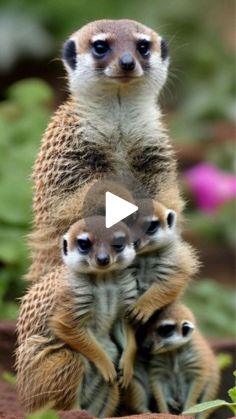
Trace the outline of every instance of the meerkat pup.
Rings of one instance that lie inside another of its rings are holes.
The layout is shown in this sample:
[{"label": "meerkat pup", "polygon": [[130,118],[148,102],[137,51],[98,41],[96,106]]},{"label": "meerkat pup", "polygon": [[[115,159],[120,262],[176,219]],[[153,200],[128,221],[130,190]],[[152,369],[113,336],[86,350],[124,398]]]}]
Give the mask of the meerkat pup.
[{"label": "meerkat pup", "polygon": [[198,267],[198,261],[195,252],[192,247],[181,238],[177,225],[177,215],[175,211],[167,208],[159,202],[153,200],[153,215],[150,221],[146,234],[139,240],[135,244],[137,255],[134,266],[134,274],[136,278],[139,297],[133,305],[127,310],[127,316],[130,321],[136,323],[140,322],[145,323],[152,315],[157,310],[175,301],[184,291],[192,275],[196,274]]},{"label": "meerkat pup", "polygon": [[[167,42],[150,28],[131,20],[99,20],[86,25],[76,32],[68,39],[63,48],[63,62],[67,71],[70,99],[57,110],[44,135],[33,173],[34,189],[34,228],[31,235],[32,265],[27,276],[29,280],[35,281],[61,263],[59,255],[60,238],[69,225],[84,217],[82,213],[84,198],[91,185],[97,180],[112,175],[132,176],[140,182],[151,198],[158,198],[167,208],[171,206],[179,215],[183,206],[178,184],[175,157],[166,130],[162,121],[158,101],[159,93],[167,78],[169,61]],[[61,206],[70,207],[71,198],[78,196],[76,211],[62,221],[57,218]]]},{"label": "meerkat pup", "polygon": [[[215,399],[219,385],[219,370],[216,358],[208,344],[198,329],[192,312],[184,305],[176,302],[157,312],[148,324],[142,327],[138,332],[137,337],[139,350],[136,362],[133,380],[127,390],[126,405],[132,412],[141,413],[152,410],[164,413],[180,414],[195,404]],[[210,413],[197,414],[197,419],[206,419]]]},{"label": "meerkat pup", "polygon": [[[19,346],[17,353],[18,386],[20,397],[29,412],[49,403],[52,407],[66,409],[76,406],[87,410],[96,417],[104,417],[114,413],[119,400],[119,393],[116,369],[122,370],[123,383],[124,387],[128,385],[132,378],[136,344],[134,333],[131,327],[122,320],[125,310],[135,300],[137,292],[135,280],[130,271],[125,268],[134,260],[135,254],[129,230],[125,224],[119,223],[109,229],[105,229],[105,217],[98,216],[86,221],[81,220],[72,225],[63,238],[62,249],[64,266],[47,275],[34,285],[23,299],[18,326]],[[113,341],[111,335],[116,323],[121,323],[119,330],[123,330],[122,341],[125,341],[125,348],[121,356],[118,347]],[[88,225],[96,227],[96,235],[89,230]]]}]

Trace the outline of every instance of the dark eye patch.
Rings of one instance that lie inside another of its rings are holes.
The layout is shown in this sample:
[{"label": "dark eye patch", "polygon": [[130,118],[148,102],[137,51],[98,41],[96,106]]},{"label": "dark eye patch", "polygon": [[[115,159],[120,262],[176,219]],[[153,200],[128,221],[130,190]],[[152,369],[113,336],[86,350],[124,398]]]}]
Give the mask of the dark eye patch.
[{"label": "dark eye patch", "polygon": [[87,238],[84,239],[80,238],[82,239],[77,239],[77,246],[79,251],[84,254],[88,253],[92,246],[92,242]]},{"label": "dark eye patch", "polygon": [[63,48],[62,55],[63,59],[65,60],[72,70],[74,70],[76,67],[76,62],[77,64],[76,57],[76,46],[74,41],[72,40],[70,40],[65,43]]},{"label": "dark eye patch", "polygon": [[93,42],[92,46],[92,50],[93,54],[96,58],[103,58],[110,49],[108,42],[103,40],[98,40],[94,42]]},{"label": "dark eye patch", "polygon": [[122,236],[123,237],[115,237],[112,242],[111,246],[116,252],[120,252],[123,251],[126,245],[126,237]]},{"label": "dark eye patch", "polygon": [[160,221],[158,220],[152,220],[146,232],[147,235],[151,235],[155,234],[160,227]]},{"label": "dark eye patch", "polygon": [[176,324],[163,324],[165,325],[160,325],[157,329],[157,331],[158,335],[164,338],[170,337],[174,332],[176,328]]},{"label": "dark eye patch", "polygon": [[151,46],[151,42],[145,39],[141,39],[143,40],[139,40],[137,44],[137,50],[140,54],[141,56],[145,58],[149,57],[150,53]]}]

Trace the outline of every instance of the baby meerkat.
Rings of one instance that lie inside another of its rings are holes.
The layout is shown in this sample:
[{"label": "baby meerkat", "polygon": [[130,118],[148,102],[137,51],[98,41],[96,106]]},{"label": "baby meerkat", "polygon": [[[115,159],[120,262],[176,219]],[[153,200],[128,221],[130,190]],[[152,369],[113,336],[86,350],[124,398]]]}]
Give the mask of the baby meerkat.
[{"label": "baby meerkat", "polygon": [[[151,410],[165,413],[180,414],[195,404],[215,399],[219,385],[219,370],[216,359],[210,347],[198,329],[192,312],[185,306],[177,302],[157,312],[148,324],[141,328],[137,336],[139,351],[135,365],[134,377],[127,391],[126,399],[127,407],[133,412],[143,413]],[[206,419],[210,413],[197,414],[197,419]]]},{"label": "baby meerkat", "polygon": [[134,273],[136,278],[139,297],[135,303],[128,309],[127,316],[131,321],[145,323],[152,315],[157,310],[175,301],[184,291],[192,275],[196,274],[198,267],[198,261],[195,252],[192,247],[181,238],[177,225],[177,215],[175,211],[167,208],[162,204],[153,200],[153,215],[145,235],[139,240],[135,244],[137,255],[135,260]]},{"label": "baby meerkat", "polygon": [[[135,253],[128,227],[121,222],[109,229],[105,229],[105,217],[97,216],[88,220],[90,226],[96,225],[96,235],[90,232],[85,220],[77,221],[63,237],[62,249],[64,266],[45,276],[31,288],[23,299],[18,326],[18,336],[19,346],[17,354],[18,386],[20,397],[29,412],[49,403],[52,407],[64,409],[79,406],[97,417],[104,417],[114,413],[119,399],[118,383],[114,381],[117,376],[116,368],[122,371],[123,383],[126,387],[132,378],[136,344],[134,333],[131,327],[122,320],[124,312],[135,299],[137,294],[135,278],[126,268],[134,259]],[[122,340],[126,342],[124,352],[120,355],[118,345],[110,338],[117,323],[121,323]],[[50,380],[46,379],[49,373]]]},{"label": "baby meerkat", "polygon": [[[70,94],[70,99],[57,110],[44,135],[33,173],[34,189],[34,229],[31,235],[32,265],[26,278],[35,281],[61,263],[59,256],[60,237],[70,224],[84,217],[82,211],[84,199],[89,188],[96,181],[108,176],[135,177],[150,196],[159,200],[167,207],[171,206],[178,214],[182,212],[183,202],[180,196],[174,153],[161,117],[161,113],[157,101],[161,89],[167,78],[169,61],[167,42],[150,28],[131,20],[100,20],[88,24],[72,35],[63,47],[63,62],[67,71]],[[57,216],[61,206],[70,208],[70,201],[78,196],[76,210],[62,222]]]}]

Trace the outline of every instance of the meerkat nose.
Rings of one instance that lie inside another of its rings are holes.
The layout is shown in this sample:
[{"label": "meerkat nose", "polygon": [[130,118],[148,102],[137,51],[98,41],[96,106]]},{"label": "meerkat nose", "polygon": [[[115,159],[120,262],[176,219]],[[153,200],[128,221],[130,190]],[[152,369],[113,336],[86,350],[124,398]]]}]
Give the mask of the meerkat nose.
[{"label": "meerkat nose", "polygon": [[142,346],[142,352],[146,354],[150,353],[153,347],[153,342],[152,340],[147,338],[143,343]]},{"label": "meerkat nose", "polygon": [[105,266],[109,264],[110,260],[110,258],[108,254],[106,253],[98,253],[96,256],[96,260],[97,264],[101,266]]},{"label": "meerkat nose", "polygon": [[119,63],[122,69],[126,71],[130,71],[134,70],[135,66],[135,60],[131,53],[124,53],[120,58]]}]

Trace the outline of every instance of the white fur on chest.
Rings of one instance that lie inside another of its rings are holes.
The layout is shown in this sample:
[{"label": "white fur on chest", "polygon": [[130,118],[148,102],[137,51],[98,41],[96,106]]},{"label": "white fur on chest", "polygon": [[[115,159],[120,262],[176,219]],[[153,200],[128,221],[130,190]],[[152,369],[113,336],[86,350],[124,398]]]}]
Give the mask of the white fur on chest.
[{"label": "white fur on chest", "polygon": [[127,93],[124,86],[122,89],[109,91],[104,89],[102,92],[100,90],[93,92],[93,96],[86,97],[86,101],[82,97],[77,103],[78,108],[77,110],[84,127],[84,134],[90,141],[99,145],[109,145],[115,153],[124,156],[128,149],[136,145],[149,145],[157,142],[157,139],[163,130],[160,119],[160,110],[153,96],[148,95],[145,89],[139,88]]}]

